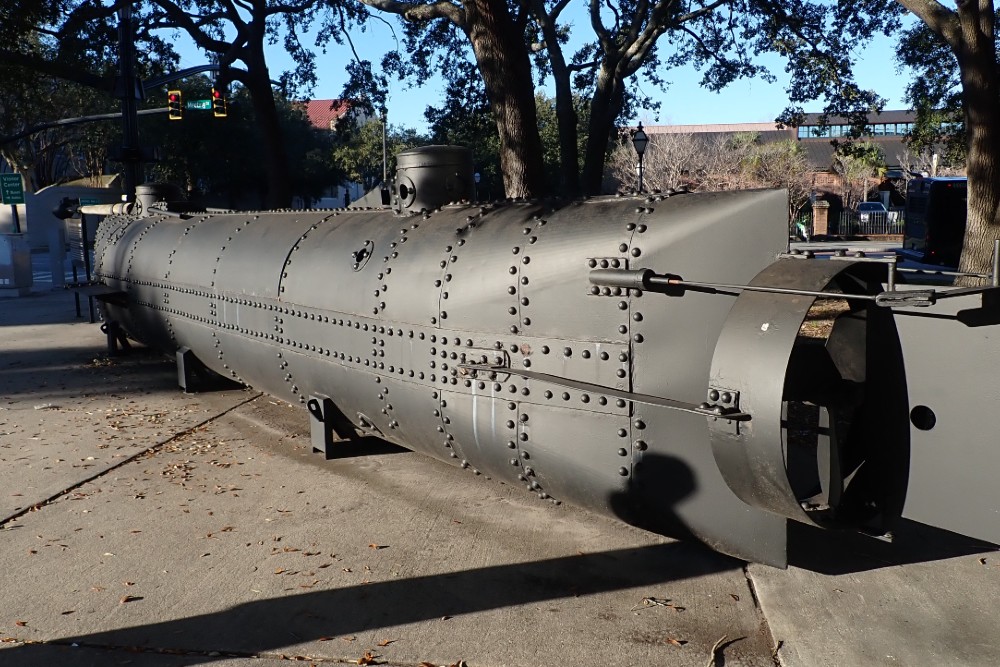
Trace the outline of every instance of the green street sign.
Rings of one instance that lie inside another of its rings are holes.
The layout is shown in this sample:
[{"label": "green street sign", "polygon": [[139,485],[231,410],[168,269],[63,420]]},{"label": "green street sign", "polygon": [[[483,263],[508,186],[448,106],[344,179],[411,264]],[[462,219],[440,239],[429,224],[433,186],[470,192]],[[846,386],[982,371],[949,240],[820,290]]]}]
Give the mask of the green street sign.
[{"label": "green street sign", "polygon": [[3,203],[12,205],[25,203],[22,178],[20,174],[7,173],[9,174],[0,174],[0,198],[2,198]]},{"label": "green street sign", "polygon": [[79,202],[80,206],[95,205],[100,203],[98,198],[94,197],[80,197]]},{"label": "green street sign", "polygon": [[190,100],[185,103],[185,108],[192,110],[212,110],[212,101],[208,99],[203,100]]}]

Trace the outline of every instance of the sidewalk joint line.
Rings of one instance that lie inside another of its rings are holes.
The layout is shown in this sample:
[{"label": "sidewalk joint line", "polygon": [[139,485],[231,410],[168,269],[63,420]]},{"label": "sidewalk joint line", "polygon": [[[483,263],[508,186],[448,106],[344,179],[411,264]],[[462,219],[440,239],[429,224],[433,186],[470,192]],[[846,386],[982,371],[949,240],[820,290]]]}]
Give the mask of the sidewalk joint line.
[{"label": "sidewalk joint line", "polygon": [[109,467],[76,482],[69,486],[38,502],[21,509],[6,517],[0,519],[0,531],[8,524],[31,512],[39,510],[71,492],[116,470],[148,454],[154,453],[168,444],[191,433],[200,428],[256,400],[262,396],[264,392],[256,392],[254,395],[219,413],[209,417],[120,461]]}]

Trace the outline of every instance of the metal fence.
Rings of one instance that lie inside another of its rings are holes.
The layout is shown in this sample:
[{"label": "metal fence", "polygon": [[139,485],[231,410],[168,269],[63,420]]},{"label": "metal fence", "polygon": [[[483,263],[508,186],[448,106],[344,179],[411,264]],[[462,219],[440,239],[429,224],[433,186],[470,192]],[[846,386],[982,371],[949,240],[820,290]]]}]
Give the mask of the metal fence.
[{"label": "metal fence", "polygon": [[835,233],[841,236],[902,235],[904,228],[903,210],[892,210],[887,212],[865,212],[860,214],[856,211],[842,211],[837,222]]},{"label": "metal fence", "polygon": [[[842,211],[838,218],[831,220],[828,229],[831,236],[867,236],[902,235],[904,231],[903,209],[895,209],[884,213],[866,213],[860,214],[856,211]],[[813,234],[813,214],[810,210],[799,214],[791,222],[789,228],[789,237],[801,240],[809,240]]]}]

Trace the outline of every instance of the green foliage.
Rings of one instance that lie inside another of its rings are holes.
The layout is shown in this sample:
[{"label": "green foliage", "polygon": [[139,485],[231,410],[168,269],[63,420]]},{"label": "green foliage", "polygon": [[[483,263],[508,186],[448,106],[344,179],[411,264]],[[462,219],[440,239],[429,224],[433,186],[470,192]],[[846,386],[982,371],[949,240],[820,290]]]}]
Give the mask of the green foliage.
[{"label": "green foliage", "polygon": [[[495,121],[487,99],[481,77],[473,64],[464,60],[450,65],[449,78],[441,105],[428,107],[425,116],[430,127],[430,141],[439,144],[463,145],[472,149],[476,168],[481,177],[479,191],[482,199],[502,198],[504,194],[499,155],[500,150]],[[559,182],[559,169],[561,158],[555,99],[536,91],[535,99],[538,127],[543,149],[543,163],[547,180],[554,188]],[[575,97],[574,101],[578,122],[578,143],[581,157],[586,142],[589,107],[585,98]],[[582,159],[577,168],[582,168]]]},{"label": "green foliage", "polygon": [[478,189],[479,198],[485,200],[503,198],[504,192],[499,153],[500,148],[496,125],[486,97],[481,78],[474,65],[466,60],[451,63],[446,76],[447,83],[444,98],[440,106],[427,108],[425,115],[430,131],[431,143],[467,146],[472,150],[475,168],[480,175],[480,181]]},{"label": "green foliage", "polygon": [[385,150],[383,154],[383,120],[379,118],[351,124],[338,128],[332,150],[332,161],[344,174],[347,180],[362,184],[365,191],[369,191],[383,181],[383,166],[390,180],[395,172],[395,157],[397,153],[425,144],[426,138],[418,135],[414,130],[391,125],[385,126]]},{"label": "green foliage", "polygon": [[[0,137],[12,137],[51,121],[119,111],[119,103],[111,94],[113,76],[117,69],[117,22],[114,8],[85,0],[40,1],[4,3],[0,10],[0,117]],[[36,189],[60,180],[104,174],[108,146],[119,134],[120,121],[111,120],[44,130],[14,141],[4,141],[0,147],[3,158],[27,177],[29,186]],[[145,56],[138,70],[141,76],[157,75],[172,65],[176,58],[172,45],[146,35],[139,47]],[[135,21],[141,23],[146,14],[140,10]]]},{"label": "green foliage", "polygon": [[[549,183],[553,184],[554,189],[559,182],[559,171],[561,159],[556,99],[538,91],[535,98],[540,136],[543,148],[543,160]],[[577,120],[576,140],[578,151],[577,169],[582,171],[589,128],[589,99],[575,94],[572,101]],[[608,146],[609,152],[613,145],[609,142]]]},{"label": "green foliage", "polygon": [[[106,122],[45,130],[0,145],[0,155],[14,168],[25,176],[30,189],[36,190],[61,180],[102,174],[106,148],[115,129],[114,122]],[[8,137],[20,134],[44,123],[61,119],[117,111],[117,106],[114,101],[83,86],[32,73],[22,68],[0,65],[0,78],[3,94],[0,98],[0,135]]]},{"label": "green foliage", "polygon": [[21,2],[13,1],[0,4],[0,41],[14,49],[21,49],[26,47],[29,51],[33,41],[30,37],[38,26],[46,26],[54,24],[58,19],[60,9],[63,4],[60,0],[37,0],[30,2]]},{"label": "green foliage", "polygon": [[[942,151],[944,163],[963,165],[967,157],[968,138],[965,126],[959,63],[954,54],[942,37],[935,33],[924,22],[918,22],[901,33],[897,50],[897,71],[908,71],[912,77],[906,91],[906,99],[917,113],[917,120],[909,142],[914,151]],[[998,42],[996,60],[1000,64],[1000,44]],[[1000,31],[1000,16],[998,14],[996,31]]]}]

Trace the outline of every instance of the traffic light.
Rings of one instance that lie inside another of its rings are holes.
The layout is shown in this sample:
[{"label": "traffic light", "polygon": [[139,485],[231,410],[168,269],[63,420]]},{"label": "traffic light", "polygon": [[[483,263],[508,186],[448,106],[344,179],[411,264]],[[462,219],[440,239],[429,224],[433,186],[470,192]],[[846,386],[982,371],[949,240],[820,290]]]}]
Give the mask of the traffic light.
[{"label": "traffic light", "polygon": [[182,95],[180,90],[170,90],[168,93],[168,120],[181,120],[183,115],[182,104]]},{"label": "traffic light", "polygon": [[226,99],[222,91],[213,87],[212,92],[212,108],[214,117],[226,117],[227,115]]}]

